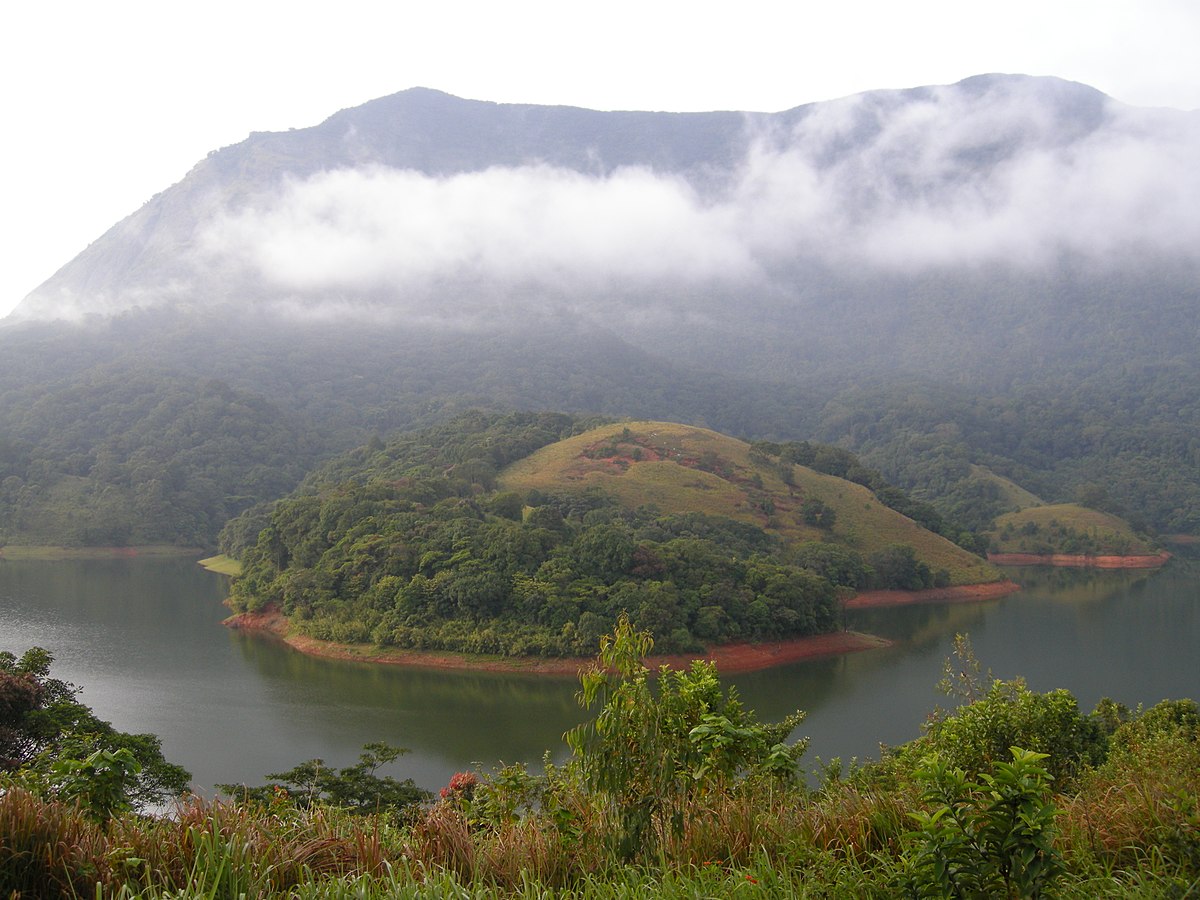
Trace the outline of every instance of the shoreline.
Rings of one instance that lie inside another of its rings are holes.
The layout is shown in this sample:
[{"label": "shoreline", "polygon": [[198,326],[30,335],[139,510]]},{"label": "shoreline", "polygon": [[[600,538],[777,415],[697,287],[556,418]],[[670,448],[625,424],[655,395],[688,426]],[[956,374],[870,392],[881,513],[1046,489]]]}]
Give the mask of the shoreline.
[{"label": "shoreline", "polygon": [[999,598],[1021,590],[1021,585],[1009,580],[970,585],[964,585],[915,591],[899,590],[876,590],[859,593],[845,602],[844,609],[863,609],[923,604],[980,602]]},{"label": "shoreline", "polygon": [[[291,633],[289,619],[276,609],[267,609],[258,612],[235,614],[223,622],[232,629],[272,635],[300,653],[324,658],[431,669],[523,673],[543,675],[574,676],[594,663],[594,657],[521,657],[477,656],[449,651],[424,651],[327,642]],[[712,647],[706,654],[655,654],[644,661],[652,671],[665,664],[677,669],[687,667],[695,658],[713,661],[721,674],[737,674],[758,671],[780,665],[891,646],[893,642],[878,636],[853,631],[839,631],[781,641],[743,642]]]},{"label": "shoreline", "polygon": [[142,557],[173,557],[184,558],[200,556],[209,551],[199,547],[180,547],[173,545],[142,545],[95,547],[70,547],[58,545],[0,545],[0,559],[25,560],[104,559],[112,559]]},{"label": "shoreline", "polygon": [[[410,650],[321,641],[291,632],[290,622],[279,609],[271,607],[259,611],[232,615],[223,622],[232,629],[271,635],[299,652],[316,657],[390,665],[403,665],[421,668],[574,676],[594,662],[594,658],[517,657],[477,656],[449,651]],[[651,670],[665,664],[677,669],[687,667],[695,658],[713,661],[721,674],[743,674],[792,663],[888,647],[895,642],[879,636],[847,630],[777,641],[740,642],[712,647],[704,654],[657,654],[644,661]],[[1021,589],[1012,580],[990,583],[915,591],[871,591],[860,594],[845,603],[847,610],[924,603],[978,602],[998,598]]]},{"label": "shoreline", "polygon": [[1115,569],[1137,569],[1158,568],[1165,564],[1172,556],[1169,552],[1163,551],[1157,554],[1120,556],[1114,555],[1058,554],[988,553],[988,561],[996,565],[1005,566],[1046,566]]}]

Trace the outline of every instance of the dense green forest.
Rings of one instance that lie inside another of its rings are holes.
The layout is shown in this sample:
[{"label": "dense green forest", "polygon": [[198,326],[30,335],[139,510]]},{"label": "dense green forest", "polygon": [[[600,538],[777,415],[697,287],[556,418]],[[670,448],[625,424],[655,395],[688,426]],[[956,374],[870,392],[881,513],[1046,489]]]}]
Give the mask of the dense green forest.
[{"label": "dense green forest", "polygon": [[822,410],[816,436],[844,443],[887,476],[965,527],[982,530],[998,515],[1015,509],[998,486],[972,469],[981,464],[1051,502],[1074,501],[1126,518],[1138,530],[1193,533],[1200,529],[1200,407],[1189,366],[1146,366],[1138,371],[1101,372],[1081,381],[1051,376],[1005,395],[981,395],[977,391],[916,381],[887,384],[869,382],[838,394]]},{"label": "dense green forest", "polygon": [[32,402],[0,440],[0,539],[71,545],[119,545],[155,543],[207,546],[224,522],[253,503],[286,492],[319,457],[319,446],[297,422],[260,396],[240,392],[217,380],[195,385],[157,372],[118,370],[67,391]]},{"label": "dense green forest", "polygon": [[[818,500],[801,503],[799,524],[813,539],[787,543],[765,526],[693,509],[664,510],[653,505],[623,503],[600,487],[506,490],[496,479],[505,466],[598,423],[561,414],[469,414],[385,444],[381,439],[342,456],[308,477],[294,496],[231,521],[224,534],[225,550],[236,553],[244,544],[242,576],[234,582],[229,604],[240,612],[272,604],[304,634],[328,641],[511,655],[585,655],[623,610],[666,651],[692,651],[740,639],[763,640],[826,632],[838,627],[839,592],[874,587],[924,588],[949,583],[949,573],[931,569],[909,546],[870,544],[866,553],[834,541],[835,509]],[[750,451],[773,470],[808,464],[870,484],[876,498],[886,505],[943,524],[937,515],[888,485],[846,451],[803,443],[781,444],[754,444]],[[620,463],[617,447],[587,451]]]},{"label": "dense green forest", "polygon": [[224,523],[253,504],[286,495],[314,465],[373,437],[427,426],[469,409],[559,409],[611,415],[672,416],[703,422],[732,433],[802,435],[801,391],[672,367],[610,337],[584,336],[567,326],[489,336],[482,348],[477,333],[334,331],[247,317],[234,335],[219,321],[199,325],[186,317],[162,313],[130,315],[81,327],[28,325],[0,331],[0,542],[103,546],[144,543],[213,546]]},{"label": "dense green forest", "polygon": [[14,896],[162,898],[193,897],[390,898],[479,897],[871,897],[1184,898],[1200,887],[1200,710],[1192,700],[1169,701],[1132,710],[1104,699],[1088,714],[1069,691],[1034,692],[1021,680],[984,679],[967,639],[960,635],[941,686],[958,707],[932,712],[921,737],[866,762],[816,761],[811,785],[801,776],[807,740],[790,737],[803,712],[764,724],[722,685],[711,662],[651,673],[643,663],[654,642],[621,619],[581,677],[579,699],[591,716],[564,737],[572,754],[562,765],[546,761],[540,773],[519,765],[456,773],[436,796],[381,770],[404,751],[380,743],[366,746],[357,764],[333,769],[317,758],[272,775],[261,786],[223,785],[227,800],[183,797],[170,815],[151,814],[153,774],[170,763],[142,769],[128,748],[113,749],[87,708],[51,676],[45,651],[0,656],[0,891]]},{"label": "dense green forest", "polygon": [[236,335],[206,338],[180,317],[164,314],[120,318],[84,329],[29,325],[3,330],[0,340],[0,541],[78,545],[157,543],[212,547],[224,522],[251,506],[283,496],[315,465],[354,445],[447,420],[466,409],[542,409],[692,422],[745,438],[783,444],[814,440],[848,449],[943,519],[941,526],[923,512],[918,519],[952,538],[986,529],[995,516],[1015,508],[1004,490],[979,470],[1006,477],[1048,502],[1075,501],[1121,515],[1142,530],[1191,533],[1200,528],[1200,449],[1193,424],[1199,418],[1187,366],[1168,365],[1136,371],[1098,371],[1080,383],[1063,375],[994,393],[917,378],[874,380],[866,366],[852,387],[833,369],[804,386],[672,366],[612,336],[600,340],[568,327],[493,336],[481,347],[476,334],[333,332],[299,326],[277,327],[250,317]]}]

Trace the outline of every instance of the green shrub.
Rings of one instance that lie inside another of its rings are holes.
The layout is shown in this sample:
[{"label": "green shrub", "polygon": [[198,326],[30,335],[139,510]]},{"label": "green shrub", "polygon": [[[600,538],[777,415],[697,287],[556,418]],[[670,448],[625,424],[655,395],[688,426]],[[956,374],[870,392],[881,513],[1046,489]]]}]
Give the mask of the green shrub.
[{"label": "green shrub", "polygon": [[697,660],[688,671],[660,668],[655,691],[643,661],[654,645],[648,632],[637,632],[623,614],[612,633],[602,638],[598,664],[581,675],[580,703],[586,708],[601,705],[597,718],[568,732],[566,738],[585,781],[613,809],[620,824],[616,842],[618,854],[625,859],[658,846],[664,836],[681,834],[698,800],[721,792],[749,772],[792,782],[807,742],[783,743],[804,716],[799,712],[774,725],[757,724],[752,712],[743,710],[732,688],[727,695],[720,685],[714,664]]},{"label": "green shrub", "polygon": [[374,741],[365,746],[357,764],[337,769],[326,765],[322,759],[308,760],[285,772],[267,774],[270,783],[258,787],[230,784],[218,784],[218,789],[237,800],[268,807],[283,801],[300,809],[329,806],[357,814],[383,813],[403,818],[432,795],[416,786],[412,779],[401,780],[376,774],[379,768],[393,762],[409,750]]},{"label": "green shrub", "polygon": [[1166,737],[1174,737],[1185,741],[1200,742],[1200,708],[1194,700],[1164,700],[1117,727],[1111,736],[1111,746],[1114,751],[1131,751],[1149,742]]},{"label": "green shrub", "polygon": [[961,707],[953,714],[934,720],[927,728],[928,745],[951,766],[964,769],[970,776],[985,771],[1008,757],[1010,747],[1019,746],[1049,756],[1045,767],[1058,782],[1071,781],[1085,766],[1099,764],[1104,757],[1107,742],[1097,721],[1080,713],[1076,699],[1069,691],[1062,689],[1041,693],[1031,691],[1022,679],[1006,681],[996,679],[982,698]]},{"label": "green shrub", "polygon": [[1065,872],[1061,856],[1054,846],[1056,809],[1051,797],[1049,773],[1039,764],[1047,755],[1011,747],[1012,763],[996,763],[991,773],[982,773],[978,783],[970,781],[963,769],[951,766],[936,753],[926,758],[916,774],[925,789],[922,799],[931,805],[931,811],[911,814],[919,827],[910,836],[901,863],[900,885],[911,895],[922,897],[1007,897],[1036,898],[1048,896]]}]

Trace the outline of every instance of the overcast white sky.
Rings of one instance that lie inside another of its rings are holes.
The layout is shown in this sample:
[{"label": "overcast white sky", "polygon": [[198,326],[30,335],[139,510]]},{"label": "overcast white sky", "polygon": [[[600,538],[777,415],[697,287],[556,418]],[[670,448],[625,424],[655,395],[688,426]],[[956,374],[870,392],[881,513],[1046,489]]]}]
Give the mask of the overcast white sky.
[{"label": "overcast white sky", "polygon": [[0,267],[0,317],[106,229],[178,179],[210,150],[243,140],[250,132],[312,126],[340,109],[417,85],[475,99],[617,109],[774,111],[872,89],[948,83],[985,71],[1054,75],[1089,84],[1128,104],[1200,109],[1200,4],[1192,0],[1014,0],[999,4],[953,0],[846,0],[831,2],[744,0],[738,5],[700,0],[610,0],[586,5],[558,0],[431,2],[344,0],[338,3],[127,0],[61,0],[55,3],[6,4],[0,15],[0,93],[4,126],[0,152],[3,198]]}]

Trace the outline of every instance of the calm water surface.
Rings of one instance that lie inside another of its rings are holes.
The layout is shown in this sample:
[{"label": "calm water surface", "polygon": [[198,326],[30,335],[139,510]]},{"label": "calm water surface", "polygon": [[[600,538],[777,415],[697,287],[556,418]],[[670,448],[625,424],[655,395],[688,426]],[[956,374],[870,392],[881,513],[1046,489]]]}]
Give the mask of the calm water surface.
[{"label": "calm water surface", "polygon": [[[84,687],[81,699],[121,730],[159,734],[168,758],[189,768],[201,793],[217,782],[261,782],[265,775],[317,756],[340,766],[354,762],[364,742],[382,740],[413,749],[394,772],[432,789],[444,784],[456,769],[517,761],[537,763],[547,749],[558,759],[566,756],[560,735],[583,717],[574,700],[575,679],[501,674],[427,671],[316,659],[298,654],[279,642],[222,628],[226,581],[187,560],[135,558],[114,560],[44,561],[0,560],[0,649],[19,654],[32,645],[45,647],[55,655],[54,675]],[[1175,561],[1159,573],[1013,569],[1026,590],[994,602],[860,611],[850,625],[894,640],[891,647],[731,678],[746,704],[768,721],[799,708],[809,712],[799,733],[812,736],[808,759],[876,755],[880,742],[894,744],[918,736],[922,719],[942,698],[934,689],[956,632],[969,632],[980,660],[999,677],[1024,676],[1035,690],[1068,687],[1088,709],[1103,695],[1131,705],[1181,697],[1200,698],[1200,570],[1195,562]]]}]

